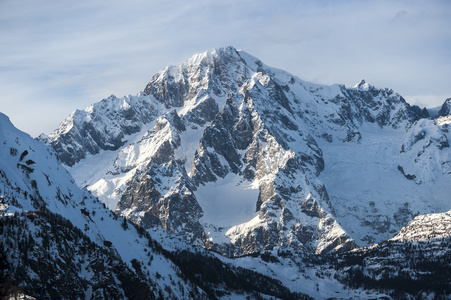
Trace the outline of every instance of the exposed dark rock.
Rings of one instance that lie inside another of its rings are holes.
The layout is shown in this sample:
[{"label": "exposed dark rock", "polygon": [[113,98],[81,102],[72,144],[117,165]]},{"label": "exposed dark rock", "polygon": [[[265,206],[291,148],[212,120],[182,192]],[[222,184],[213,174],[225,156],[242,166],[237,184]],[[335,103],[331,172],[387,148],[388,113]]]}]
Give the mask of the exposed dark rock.
[{"label": "exposed dark rock", "polygon": [[148,123],[156,118],[156,111],[146,95],[140,94],[136,98],[128,99],[119,99],[113,96],[103,100],[85,111],[77,110],[61,123],[58,129],[40,141],[49,144],[54,148],[62,162],[68,166],[72,166],[89,154],[96,155],[102,150],[116,150],[126,143],[125,137],[140,131],[143,125]]},{"label": "exposed dark rock", "polygon": [[449,98],[445,100],[445,101],[438,112],[438,116],[446,116],[451,114],[451,98]]},{"label": "exposed dark rock", "polygon": [[194,123],[198,125],[203,126],[207,123],[213,121],[213,120],[217,114],[219,112],[217,103],[212,98],[208,98],[200,103],[189,112],[185,117],[188,121]]},{"label": "exposed dark rock", "polygon": [[[159,225],[168,232],[172,233],[176,232],[186,237],[191,242],[202,243],[204,236],[203,227],[199,224],[199,220],[203,213],[194,195],[193,189],[193,185],[184,168],[176,161],[171,160],[163,164],[162,162],[151,163],[145,173],[135,176],[122,195],[121,199],[118,204],[118,209],[121,211],[129,209],[144,213],[144,217],[133,217],[135,221],[145,228],[150,228],[156,225]],[[178,182],[177,189],[181,192],[166,193],[164,182],[168,180]]]}]

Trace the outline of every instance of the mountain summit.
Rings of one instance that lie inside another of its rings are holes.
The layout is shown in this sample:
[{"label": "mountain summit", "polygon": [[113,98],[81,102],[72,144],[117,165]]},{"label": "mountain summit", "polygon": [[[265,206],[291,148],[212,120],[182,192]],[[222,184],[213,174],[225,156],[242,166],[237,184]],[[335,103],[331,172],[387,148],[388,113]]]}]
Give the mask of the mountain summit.
[{"label": "mountain summit", "polygon": [[121,98],[112,96],[83,110],[77,110],[43,141],[52,146],[80,186],[88,188],[106,204],[145,228],[159,227],[184,237],[190,242],[229,256],[238,256],[271,249],[287,249],[317,253],[345,250],[390,238],[418,214],[441,212],[451,209],[448,202],[451,162],[447,124],[438,125],[426,116],[419,107],[411,106],[401,96],[390,89],[378,89],[362,81],[352,89],[339,85],[326,86],[306,82],[284,71],[267,66],[257,58],[230,46],[195,55],[180,65],[167,67],[155,74],[140,94]]},{"label": "mountain summit", "polygon": [[371,88],[375,88],[373,86],[368,84],[363,78],[358,84],[353,87],[357,89],[367,90]]}]

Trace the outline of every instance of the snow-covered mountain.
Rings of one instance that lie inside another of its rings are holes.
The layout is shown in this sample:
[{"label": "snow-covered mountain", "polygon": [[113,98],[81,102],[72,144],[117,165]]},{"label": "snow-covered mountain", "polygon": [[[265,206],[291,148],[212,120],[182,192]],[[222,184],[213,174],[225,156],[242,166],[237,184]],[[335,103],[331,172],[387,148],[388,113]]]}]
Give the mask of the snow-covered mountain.
[{"label": "snow-covered mountain", "polygon": [[451,151],[449,146],[451,117],[447,98],[439,115],[431,117],[426,109],[410,105],[398,94],[387,88],[378,89],[363,80],[350,89],[342,85],[325,86],[306,82],[286,72],[269,67],[245,52],[229,47],[198,54],[180,65],[167,67],[155,75],[140,94],[121,98],[113,96],[73,113],[52,133],[34,140],[14,127],[6,116],[0,115],[0,296],[18,286],[22,293],[40,298],[163,299],[268,299],[272,297],[283,299],[326,298],[360,299],[450,297],[450,275]]},{"label": "snow-covered mountain", "polygon": [[[215,299],[219,296],[232,297],[237,293],[242,297],[261,293],[278,297],[282,295],[295,299],[309,298],[303,294],[291,292],[279,281],[260,274],[224,263],[204,250],[197,250],[180,241],[169,248],[164,248],[145,230],[116,215],[88,191],[77,186],[71,176],[60,163],[54,150],[15,128],[4,114],[0,114],[0,298],[7,299],[27,295],[42,299]],[[154,232],[154,237],[160,240],[172,240],[165,232]],[[211,273],[218,269],[222,270],[221,274],[212,278]]]},{"label": "snow-covered mountain", "polygon": [[444,119],[430,119],[427,110],[411,105],[390,89],[377,89],[363,80],[351,89],[341,85],[325,86],[306,82],[286,72],[269,67],[245,52],[229,47],[198,54],[180,65],[167,67],[154,75],[141,94],[119,98],[112,96],[81,111],[75,111],[48,137],[41,136],[40,140],[52,146],[80,186],[88,188],[106,204],[145,228],[160,226],[170,233],[180,234],[193,244],[203,246],[231,257],[281,247],[320,253],[369,245],[390,238],[418,214],[441,212],[451,209],[448,197],[451,193],[451,153],[449,146],[448,120]]}]

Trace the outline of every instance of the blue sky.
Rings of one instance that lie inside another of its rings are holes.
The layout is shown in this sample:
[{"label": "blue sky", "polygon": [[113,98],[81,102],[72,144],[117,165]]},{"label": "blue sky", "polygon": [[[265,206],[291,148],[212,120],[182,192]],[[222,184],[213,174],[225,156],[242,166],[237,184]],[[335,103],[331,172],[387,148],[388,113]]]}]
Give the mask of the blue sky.
[{"label": "blue sky", "polygon": [[0,5],[0,111],[8,115],[17,127],[35,136],[43,132],[48,134],[75,109],[83,109],[90,104],[114,94],[119,97],[140,92],[154,74],[167,65],[179,64],[192,55],[206,50],[230,45],[254,55],[268,65],[286,70],[307,81],[325,84],[341,83],[351,87],[363,78],[376,87],[389,87],[402,95],[412,104],[431,107],[441,105],[451,94],[451,1],[303,1],[299,0],[264,1],[201,1],[69,1],[1,0]]}]

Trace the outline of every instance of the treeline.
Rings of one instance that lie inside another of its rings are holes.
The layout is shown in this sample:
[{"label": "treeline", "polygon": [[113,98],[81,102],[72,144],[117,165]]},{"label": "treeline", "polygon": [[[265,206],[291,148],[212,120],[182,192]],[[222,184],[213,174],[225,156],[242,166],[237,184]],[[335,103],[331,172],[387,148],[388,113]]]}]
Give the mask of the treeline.
[{"label": "treeline", "polygon": [[[263,295],[268,295],[280,299],[294,300],[311,299],[308,295],[292,292],[279,281],[251,270],[239,267],[237,268],[224,263],[204,250],[196,251],[181,250],[174,252],[169,251],[165,249],[156,241],[151,237],[149,233],[136,223],[130,222],[124,218],[122,222],[125,231],[129,224],[133,225],[141,237],[143,236],[148,239],[148,246],[156,253],[161,254],[173,262],[179,268],[178,276],[184,279],[185,283],[192,287],[188,295],[184,295],[191,299],[198,299],[205,298],[197,291],[196,287],[201,288],[206,294],[209,299],[216,299],[228,294],[232,291],[239,293],[248,293],[252,299],[263,299]],[[276,258],[267,253],[262,253],[264,259],[271,260]]]},{"label": "treeline", "polygon": [[402,298],[406,296],[421,299],[428,295],[434,295],[434,299],[451,299],[451,237],[421,242],[409,242],[387,241],[374,248],[334,255],[331,260],[338,272],[336,278],[349,287],[370,289],[387,292],[395,298]]},{"label": "treeline", "polygon": [[106,247],[102,247],[93,242],[80,229],[76,227],[68,220],[59,215],[46,211],[21,213],[13,216],[2,216],[0,224],[0,254],[3,260],[1,278],[3,285],[8,286],[2,290],[4,298],[13,292],[8,287],[19,287],[25,294],[34,296],[39,299],[57,299],[64,295],[69,299],[84,299],[86,291],[90,290],[93,298],[100,299],[122,299],[126,297],[130,299],[155,299],[153,295],[158,294],[155,284],[132,271],[115,252]]},{"label": "treeline", "polygon": [[279,281],[251,270],[239,267],[235,267],[224,263],[219,259],[203,251],[197,252],[193,252],[184,250],[171,253],[169,255],[182,272],[180,276],[193,282],[200,287],[206,292],[210,299],[216,299],[225,295],[229,294],[228,291],[234,291],[238,293],[246,293],[252,295],[253,299],[262,299],[263,295],[273,296],[280,299],[312,299],[305,294],[292,292]]},{"label": "treeline", "polygon": [[[248,269],[228,265],[204,250],[193,252],[187,250],[171,252],[163,248],[146,230],[124,218],[121,222],[123,230],[130,230],[134,227],[141,238],[147,238],[148,265],[133,259],[130,269],[119,257],[111,242],[105,240],[103,245],[95,244],[82,230],[60,215],[52,213],[44,208],[39,211],[17,213],[12,216],[2,216],[0,224],[0,255],[3,259],[0,281],[2,297],[18,291],[39,299],[58,298],[67,294],[69,299],[84,299],[86,291],[91,290],[95,299],[156,299],[175,298],[174,293],[168,285],[163,292],[149,277],[149,269],[156,273],[156,281],[160,275],[152,266],[153,254],[161,254],[171,261],[178,275],[189,289],[185,289],[181,282],[177,283],[171,277],[172,285],[178,285],[183,297],[190,299],[216,299],[231,292],[244,293],[253,299],[262,299],[268,295],[280,299],[311,299],[304,294],[292,292],[279,281]],[[114,219],[121,218],[115,215]]]}]

